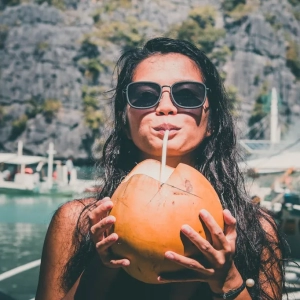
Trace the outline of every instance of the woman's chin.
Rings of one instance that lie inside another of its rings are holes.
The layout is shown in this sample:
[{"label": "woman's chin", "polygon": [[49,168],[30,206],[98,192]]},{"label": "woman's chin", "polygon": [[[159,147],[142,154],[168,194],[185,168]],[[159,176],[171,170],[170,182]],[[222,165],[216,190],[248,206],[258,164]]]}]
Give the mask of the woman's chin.
[{"label": "woman's chin", "polygon": [[[180,150],[177,148],[169,148],[168,146],[167,153],[167,162],[170,161],[185,162],[191,161],[192,156],[191,153],[185,153]],[[153,151],[149,152],[149,151],[150,148],[145,151],[142,152],[144,153],[141,158],[141,160],[148,159],[154,159],[160,161],[162,160],[162,148],[158,148]]]}]

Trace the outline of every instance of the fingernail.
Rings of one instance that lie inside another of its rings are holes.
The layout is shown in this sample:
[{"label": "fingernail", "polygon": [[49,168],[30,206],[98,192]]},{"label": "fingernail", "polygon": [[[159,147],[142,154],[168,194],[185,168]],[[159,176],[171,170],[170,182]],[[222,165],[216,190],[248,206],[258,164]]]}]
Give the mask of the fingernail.
[{"label": "fingernail", "polygon": [[112,234],[108,236],[109,241],[116,241],[118,239],[118,235],[116,233],[112,233]]},{"label": "fingernail", "polygon": [[183,232],[188,234],[189,232],[190,234],[190,230],[191,231],[189,226],[187,225],[183,225],[181,229]]},{"label": "fingernail", "polygon": [[227,208],[227,210],[230,216],[231,215],[232,217],[232,214]]},{"label": "fingernail", "polygon": [[206,210],[202,209],[200,212],[201,216],[206,217],[208,216],[208,212]]},{"label": "fingernail", "polygon": [[129,266],[130,264],[130,262],[129,261],[126,261],[122,262],[122,265],[125,266]]},{"label": "fingernail", "polygon": [[174,259],[174,255],[170,252],[166,252],[165,255],[166,258],[170,259]]}]

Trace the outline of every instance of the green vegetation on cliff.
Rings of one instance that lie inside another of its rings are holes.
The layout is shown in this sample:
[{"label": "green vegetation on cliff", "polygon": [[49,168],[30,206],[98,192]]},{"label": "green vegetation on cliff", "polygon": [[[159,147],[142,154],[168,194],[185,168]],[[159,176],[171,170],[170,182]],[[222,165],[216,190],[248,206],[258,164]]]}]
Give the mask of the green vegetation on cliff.
[{"label": "green vegetation on cliff", "polygon": [[192,10],[189,14],[188,18],[180,24],[175,25],[170,31],[169,35],[176,38],[188,40],[196,45],[201,49],[207,54],[211,56],[214,49],[217,41],[224,37],[226,32],[223,28],[216,28],[216,15],[217,13],[215,8],[211,6],[205,6],[203,7],[198,7]]},{"label": "green vegetation on cliff", "polygon": [[[42,102],[44,103],[38,103],[35,99],[31,99],[26,105],[27,105],[25,112],[11,122],[11,127],[10,140],[14,140],[22,134],[26,128],[28,120],[35,118],[37,114],[42,114],[45,118],[46,122],[51,123],[53,119],[62,107],[61,101],[54,99],[47,99]],[[0,119],[3,123],[11,121],[9,117],[9,111],[4,110],[4,108],[0,106]]]},{"label": "green vegetation on cliff", "polygon": [[28,119],[27,115],[23,114],[20,117],[12,122],[12,125],[10,139],[13,140],[15,139],[25,130]]},{"label": "green vegetation on cliff", "polygon": [[225,16],[228,16],[235,20],[238,20],[248,15],[258,9],[259,7],[258,3],[254,1],[238,0],[224,0],[222,3],[222,8],[224,12]]},{"label": "green vegetation on cliff", "polygon": [[56,99],[46,99],[43,104],[41,108],[41,111],[45,117],[48,122],[51,122],[54,117],[62,107],[62,102]]},{"label": "green vegetation on cliff", "polygon": [[261,139],[265,138],[264,135],[264,131],[263,131],[260,126],[259,128],[253,125],[257,124],[265,118],[270,110],[270,97],[269,86],[267,82],[264,82],[261,87],[261,90],[257,97],[255,101],[255,104],[251,115],[249,119],[248,124],[251,129],[248,134],[248,135],[250,139]]},{"label": "green vegetation on cliff", "polygon": [[7,37],[9,29],[9,27],[5,25],[1,25],[0,23],[0,50],[3,49],[4,49],[5,41]]},{"label": "green vegetation on cliff", "polygon": [[238,91],[237,87],[233,86],[234,85],[230,85],[226,87],[226,90],[229,101],[229,109],[234,117],[236,118],[240,117],[240,113],[239,106],[240,105],[242,100],[240,96],[238,95]]},{"label": "green vegetation on cliff", "polygon": [[4,107],[0,105],[0,125],[4,123],[5,113],[5,108]]},{"label": "green vegetation on cliff", "polygon": [[287,66],[291,69],[292,72],[295,76],[297,80],[300,80],[300,43],[295,42],[297,41],[290,40],[288,43],[286,54],[286,62]]},{"label": "green vegetation on cliff", "polygon": [[48,5],[53,6],[61,10],[65,10],[66,8],[66,6],[63,0],[33,0],[38,4],[48,3]]},{"label": "green vegetation on cliff", "polygon": [[86,124],[92,131],[95,136],[98,136],[100,128],[104,125],[105,119],[105,115],[103,110],[99,109],[99,98],[103,91],[104,90],[100,87],[83,86],[82,90],[83,108],[84,116],[84,120]]},{"label": "green vegetation on cliff", "polygon": [[229,12],[232,11],[237,8],[237,6],[241,5],[245,5],[247,1],[245,0],[224,0],[222,3],[222,8],[225,12]]},{"label": "green vegetation on cliff", "polygon": [[299,0],[288,0],[288,1],[291,5],[295,6],[300,4]]},{"label": "green vegetation on cliff", "polygon": [[0,7],[6,8],[4,7],[8,6],[15,6],[20,4],[21,2],[21,0],[2,0],[0,4]]},{"label": "green vegetation on cliff", "polygon": [[96,24],[97,30],[92,34],[95,39],[107,41],[114,43],[118,43],[121,47],[124,50],[141,45],[146,41],[147,37],[146,33],[149,27],[154,27],[151,23],[147,21],[138,21],[134,16],[128,16],[125,21],[120,21],[102,22],[100,19]]}]

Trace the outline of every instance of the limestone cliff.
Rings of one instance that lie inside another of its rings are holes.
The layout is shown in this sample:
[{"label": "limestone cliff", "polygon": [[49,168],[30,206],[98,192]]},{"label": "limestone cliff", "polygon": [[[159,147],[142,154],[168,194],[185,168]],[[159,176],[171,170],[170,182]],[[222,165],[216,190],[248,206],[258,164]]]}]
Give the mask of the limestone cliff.
[{"label": "limestone cliff", "polygon": [[[298,137],[300,132],[294,132],[300,113],[300,4],[296,0],[226,1],[217,0],[211,1],[190,0],[178,1],[123,0],[92,2],[86,1],[66,0],[44,2],[40,1],[23,3],[16,1],[12,3],[8,1],[0,3],[0,151],[16,151],[18,138],[23,140],[25,153],[44,155],[50,141],[54,142],[58,157],[63,158],[72,155],[77,159],[85,160],[91,157],[93,149],[99,149],[109,129],[111,120],[110,95],[103,92],[113,87],[112,75],[114,64],[122,51],[128,47],[141,43],[148,38],[160,35],[189,35],[184,31],[186,22],[197,21],[195,13],[201,14],[199,8],[211,7],[215,10],[214,29],[210,36],[209,30],[204,32],[207,39],[218,34],[211,47],[212,58],[217,60],[218,68],[224,76],[225,85],[238,101],[234,104],[241,136],[249,137],[248,130],[251,120],[260,121],[267,113],[267,108],[259,112],[260,97],[269,95],[272,87],[276,87],[279,96],[281,120],[284,135]],[[267,137],[269,129],[265,122],[264,133],[256,133],[251,137]]]}]

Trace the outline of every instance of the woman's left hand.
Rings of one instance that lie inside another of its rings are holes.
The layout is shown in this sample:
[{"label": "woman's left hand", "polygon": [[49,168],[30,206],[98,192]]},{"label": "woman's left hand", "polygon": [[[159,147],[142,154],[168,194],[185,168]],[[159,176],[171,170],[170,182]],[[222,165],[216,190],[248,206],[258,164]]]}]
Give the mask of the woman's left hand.
[{"label": "woman's left hand", "polygon": [[235,252],[236,232],[236,220],[231,214],[229,210],[225,209],[223,212],[224,220],[224,232],[209,213],[207,210],[200,210],[200,216],[210,232],[213,241],[210,243],[200,235],[193,229],[187,225],[183,225],[181,229],[182,233],[188,237],[204,256],[206,262],[200,262],[195,259],[183,256],[171,251],[167,251],[165,254],[166,259],[170,260],[186,268],[186,271],[172,274],[162,274],[157,278],[161,282],[179,282],[198,281],[207,282],[213,291],[217,292],[223,290],[224,286],[228,280],[234,280],[237,275],[239,277],[238,281],[241,282],[241,277],[234,264],[233,260],[233,256]]}]

